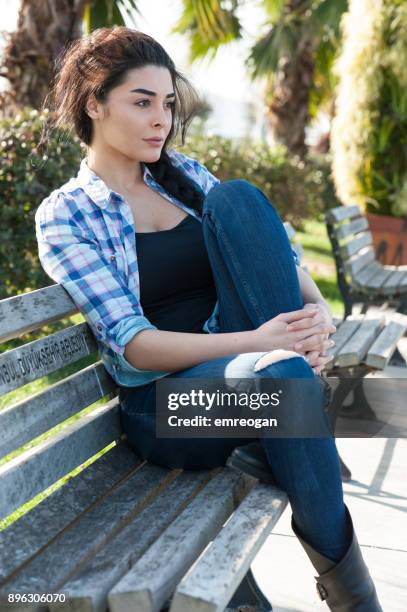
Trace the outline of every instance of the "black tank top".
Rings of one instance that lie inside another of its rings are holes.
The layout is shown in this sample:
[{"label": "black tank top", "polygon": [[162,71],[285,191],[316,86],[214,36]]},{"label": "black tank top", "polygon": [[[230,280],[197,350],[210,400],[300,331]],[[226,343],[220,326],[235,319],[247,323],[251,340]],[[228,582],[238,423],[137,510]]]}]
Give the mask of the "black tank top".
[{"label": "black tank top", "polygon": [[184,332],[203,333],[202,326],[212,313],[217,297],[214,281],[203,236],[201,222],[189,214],[173,229],[156,232],[136,233],[136,245],[140,282],[140,301],[145,315],[151,323],[161,330]]}]

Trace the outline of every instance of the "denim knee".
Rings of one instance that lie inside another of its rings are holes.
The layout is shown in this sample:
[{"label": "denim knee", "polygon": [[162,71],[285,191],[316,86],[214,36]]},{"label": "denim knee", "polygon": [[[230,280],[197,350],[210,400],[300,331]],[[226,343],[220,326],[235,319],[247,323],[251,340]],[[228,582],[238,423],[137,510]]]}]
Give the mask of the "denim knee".
[{"label": "denim knee", "polygon": [[[216,209],[216,214],[219,215],[223,213],[228,214],[231,210],[235,211],[240,206],[244,211],[248,210],[248,205],[249,197],[251,202],[256,198],[261,197],[266,201],[266,197],[261,190],[248,181],[243,179],[232,179],[218,184],[213,187],[204,200],[203,209],[203,215]],[[266,202],[271,206],[271,202]]]},{"label": "denim knee", "polygon": [[300,355],[287,359],[283,359],[266,366],[257,372],[260,376],[274,378],[314,378],[315,374],[306,360]]}]

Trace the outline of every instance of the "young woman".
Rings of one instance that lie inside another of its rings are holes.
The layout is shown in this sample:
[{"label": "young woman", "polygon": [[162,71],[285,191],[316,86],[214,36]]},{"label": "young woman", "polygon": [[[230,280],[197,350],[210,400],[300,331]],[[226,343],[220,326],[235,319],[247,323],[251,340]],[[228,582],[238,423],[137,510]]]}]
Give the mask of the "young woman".
[{"label": "young woman", "polygon": [[[96,30],[88,37],[73,43],[60,61],[52,94],[55,125],[73,127],[88,151],[77,176],[50,194],[37,209],[36,224],[40,260],[47,274],[68,291],[94,331],[105,367],[120,387],[122,425],[132,446],[141,457],[165,466],[195,469],[224,465],[231,452],[246,441],[234,439],[157,439],[155,432],[155,381],[163,377],[217,379],[305,378],[321,390],[319,373],[328,361],[329,334],[335,331],[328,306],[313,281],[296,263],[280,219],[261,191],[242,179],[220,183],[202,164],[169,147],[179,130],[183,138],[197,102],[196,94],[162,47],[148,35],[122,27]],[[371,578],[363,560],[344,501],[337,450],[333,438],[266,438],[260,443],[277,485],[287,492],[292,510],[292,526],[316,569],[318,591],[331,610],[361,612],[381,610]],[[307,397],[299,398],[296,411],[307,419]],[[324,408],[323,392],[319,392],[320,408]]]}]

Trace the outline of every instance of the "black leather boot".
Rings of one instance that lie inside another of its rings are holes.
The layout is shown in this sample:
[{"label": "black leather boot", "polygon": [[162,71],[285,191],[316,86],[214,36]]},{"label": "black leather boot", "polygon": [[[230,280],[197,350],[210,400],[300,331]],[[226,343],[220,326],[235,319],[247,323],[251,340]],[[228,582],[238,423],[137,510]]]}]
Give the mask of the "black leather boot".
[{"label": "black leather boot", "polygon": [[292,517],[291,525],[294,532],[298,538],[311,562],[319,574],[315,579],[318,594],[321,600],[325,601],[331,611],[336,612],[384,612],[378,600],[374,584],[367,567],[363,559],[348,509],[345,506],[348,526],[351,534],[351,543],[344,557],[336,564],[312,548],[302,537]]},{"label": "black leather boot", "polygon": [[249,444],[235,448],[227,461],[226,465],[231,468],[248,474],[258,479],[262,482],[272,484],[276,484],[276,483],[267,460],[266,454],[261,444],[257,442],[254,442]]}]

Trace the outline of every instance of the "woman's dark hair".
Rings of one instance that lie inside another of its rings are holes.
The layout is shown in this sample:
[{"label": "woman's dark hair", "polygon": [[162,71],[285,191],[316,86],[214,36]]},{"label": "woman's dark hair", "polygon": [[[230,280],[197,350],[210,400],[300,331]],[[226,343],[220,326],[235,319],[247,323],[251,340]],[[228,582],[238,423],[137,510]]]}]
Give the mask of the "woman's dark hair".
[{"label": "woman's dark hair", "polygon": [[189,124],[200,106],[199,96],[187,79],[176,70],[174,63],[162,46],[150,36],[139,31],[120,26],[109,28],[101,28],[94,31],[89,35],[70,44],[55,62],[55,75],[52,88],[44,103],[50,110],[50,128],[74,129],[81,141],[89,146],[92,138],[92,121],[86,112],[86,103],[90,95],[94,95],[97,101],[104,103],[110,91],[124,81],[128,70],[151,65],[167,68],[170,72],[176,97],[175,104],[172,108],[172,127],[164,144],[160,158],[156,163],[144,163],[150,170],[154,178],[166,191],[192,208],[201,213],[204,194],[182,171],[172,165],[171,160],[166,151],[170,142],[180,133],[183,144]]}]

